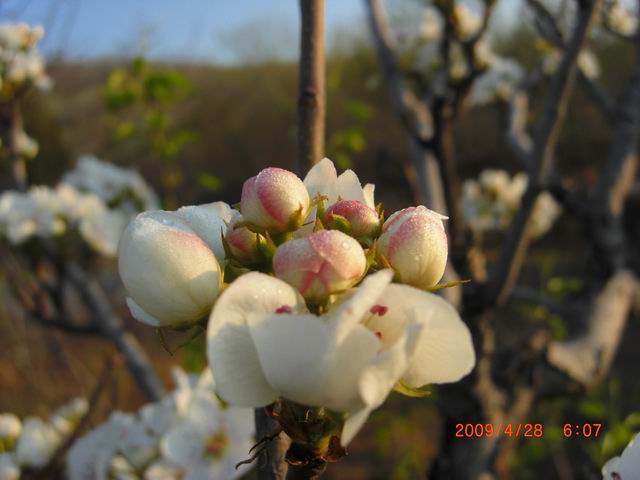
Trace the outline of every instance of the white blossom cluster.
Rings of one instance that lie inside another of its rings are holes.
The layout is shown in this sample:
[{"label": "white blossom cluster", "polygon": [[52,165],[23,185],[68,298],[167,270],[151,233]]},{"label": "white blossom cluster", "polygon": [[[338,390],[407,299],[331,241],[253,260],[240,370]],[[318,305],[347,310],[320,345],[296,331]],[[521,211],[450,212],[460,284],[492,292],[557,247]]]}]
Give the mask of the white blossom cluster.
[{"label": "white blossom cluster", "polygon": [[605,22],[609,28],[623,35],[632,35],[638,29],[638,19],[637,14],[629,9],[619,0],[609,5],[605,12]]},{"label": "white blossom cluster", "polygon": [[213,377],[208,369],[200,377],[188,375],[177,368],[174,373],[177,389],[159,402],[145,405],[136,413],[113,412],[108,420],[75,442],[68,455],[67,470],[69,480],[176,480],[232,480],[246,473],[247,466],[235,469],[236,464],[246,459],[254,442],[253,410],[234,407],[223,407],[215,395]]},{"label": "white blossom cluster", "polygon": [[[595,53],[591,50],[584,48],[578,56],[577,65],[585,76],[590,79],[595,79],[599,77],[601,72],[600,63]],[[542,69],[545,74],[549,75],[553,75],[556,71],[560,63],[563,53],[556,49],[552,49],[547,51],[542,64]]]},{"label": "white blossom cluster", "polygon": [[87,411],[88,404],[85,398],[76,398],[57,410],[46,420],[36,417],[27,417],[22,420],[10,413],[0,413],[0,480],[18,480],[23,470],[36,470],[45,466],[50,460],[56,451],[75,429],[77,424]]},{"label": "white blossom cluster", "polygon": [[[462,205],[465,221],[473,231],[482,232],[504,230],[509,226],[514,215],[520,206],[521,199],[527,186],[528,178],[525,173],[519,173],[511,177],[506,171],[489,169],[482,172],[477,180],[468,180],[464,182],[462,192]],[[531,217],[531,232],[534,237],[539,237],[547,232],[561,213],[561,207],[549,193],[545,192],[540,194]]]},{"label": "white blossom cluster", "polygon": [[44,29],[40,26],[32,27],[24,23],[1,23],[0,28],[0,89],[5,97],[11,96],[23,85],[29,84],[41,89],[49,89],[52,83],[50,77],[46,74],[44,61],[36,46],[37,42],[44,36]]},{"label": "white blossom cluster", "polygon": [[513,95],[518,85],[524,77],[524,69],[520,64],[513,60],[501,57],[495,56],[491,61],[487,69],[473,84],[469,97],[469,101],[471,105],[481,105],[490,103],[495,100],[502,101],[508,101]]},{"label": "white blossom cluster", "polygon": [[0,236],[4,237],[13,245],[21,245],[33,238],[45,239],[75,232],[95,251],[110,258],[116,255],[118,242],[127,223],[134,215],[143,210],[157,208],[157,200],[155,195],[138,173],[117,167],[92,157],[82,157],[73,171],[69,172],[55,188],[44,186],[32,186],[27,192],[7,191],[0,196]]},{"label": "white blossom cluster", "polygon": [[244,407],[281,409],[274,416],[295,444],[312,448],[313,455],[334,458],[336,445],[348,446],[373,410],[379,407],[393,390],[419,397],[425,385],[458,381],[470,372],[476,362],[470,333],[454,307],[433,293],[444,273],[447,261],[447,238],[442,216],[422,206],[405,208],[383,219],[374,202],[374,185],[363,185],[351,169],[339,175],[330,159],[322,159],[302,179],[293,173],[273,166],[244,181],[238,211],[221,202],[183,207],[175,211],[148,211],[137,216],[126,229],[119,244],[119,273],[128,295],[127,303],[134,318],[157,328],[207,327],[207,353],[218,395],[229,404]]}]

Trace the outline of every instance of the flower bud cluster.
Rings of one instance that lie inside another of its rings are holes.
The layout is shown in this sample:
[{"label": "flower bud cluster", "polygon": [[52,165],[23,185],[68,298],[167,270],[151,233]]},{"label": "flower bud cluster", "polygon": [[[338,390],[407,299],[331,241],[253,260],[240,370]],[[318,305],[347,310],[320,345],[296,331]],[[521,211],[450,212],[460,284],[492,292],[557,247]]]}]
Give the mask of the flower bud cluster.
[{"label": "flower bud cluster", "polygon": [[294,441],[287,457],[294,462],[318,458],[330,461],[339,458],[372,409],[380,405],[392,389],[416,396],[425,384],[457,381],[469,372],[475,361],[470,334],[453,307],[429,291],[441,280],[447,263],[447,238],[442,216],[422,206],[406,208],[385,219],[381,206],[374,205],[373,185],[362,185],[352,170],[338,175],[332,162],[325,158],[311,169],[303,180],[281,168],[267,168],[245,181],[237,211],[223,203],[185,207],[175,211],[153,211],[142,213],[126,229],[119,246],[119,269],[133,317],[156,327],[185,327],[197,324],[207,327],[207,353],[219,397],[232,405],[257,408],[270,405],[282,428]]}]

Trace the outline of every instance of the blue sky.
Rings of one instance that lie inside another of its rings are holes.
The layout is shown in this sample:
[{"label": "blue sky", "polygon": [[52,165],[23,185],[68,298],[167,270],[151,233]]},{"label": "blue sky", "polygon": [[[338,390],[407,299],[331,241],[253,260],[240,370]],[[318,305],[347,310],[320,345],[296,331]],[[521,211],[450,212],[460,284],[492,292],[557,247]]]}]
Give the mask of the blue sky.
[{"label": "blue sky", "polygon": [[[136,53],[143,37],[147,39],[145,50],[150,57],[225,62],[234,61],[253,49],[279,49],[283,55],[292,55],[296,49],[298,22],[298,0],[4,0],[0,9],[0,19],[17,19],[44,25],[48,33],[40,46],[47,55],[62,52],[66,57],[83,58]],[[362,0],[326,0],[326,20],[328,32],[335,26],[357,25],[364,28]],[[234,31],[252,32],[241,41],[236,41],[241,35],[232,35]]]}]

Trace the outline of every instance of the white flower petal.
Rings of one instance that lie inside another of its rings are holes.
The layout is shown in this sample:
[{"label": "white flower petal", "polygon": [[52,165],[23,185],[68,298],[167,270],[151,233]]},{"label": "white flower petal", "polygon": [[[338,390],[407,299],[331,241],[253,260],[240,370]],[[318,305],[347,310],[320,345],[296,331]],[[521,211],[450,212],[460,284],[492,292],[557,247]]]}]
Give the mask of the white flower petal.
[{"label": "white flower petal", "polygon": [[220,296],[210,317],[207,336],[209,364],[213,373],[219,394],[228,402],[241,406],[263,406],[275,401],[277,395],[266,381],[247,325],[247,316],[251,313],[273,313],[282,306],[290,307],[293,312],[305,311],[306,307],[302,298],[296,290],[282,281],[258,272],[253,272],[242,276],[233,282]]},{"label": "white flower petal", "polygon": [[127,296],[126,303],[129,308],[131,315],[137,320],[153,327],[158,327],[162,326],[162,322],[147,313],[131,298]]},{"label": "white flower petal", "polygon": [[129,295],[146,313],[167,325],[189,324],[197,321],[208,314],[219,292],[221,278],[219,265],[213,252],[179,215],[172,212],[154,211],[141,214],[129,224],[120,242],[118,263],[120,275]]},{"label": "white flower petal", "polygon": [[305,405],[320,406],[319,398],[325,396],[323,378],[331,360],[329,357],[334,349],[331,333],[324,322],[314,315],[267,314],[252,314],[248,319],[250,333],[257,351],[260,364],[269,385],[281,396]]},{"label": "white flower petal", "polygon": [[[409,286],[393,284],[388,286],[382,296],[384,305],[388,308],[388,313],[379,318],[373,317],[370,328],[384,330],[386,326],[393,335],[391,323],[397,322],[396,318],[400,316],[425,326],[417,342],[417,346],[409,367],[403,378],[411,387],[418,387],[431,383],[444,383],[457,381],[470,372],[475,363],[475,354],[470,333],[457,312],[449,303],[436,295]],[[383,331],[383,340],[387,333]]]},{"label": "white flower petal", "polygon": [[640,434],[637,434],[627,446],[619,457],[615,457],[609,460],[602,468],[603,480],[630,480],[637,479],[640,471]]},{"label": "white flower petal", "polygon": [[183,207],[177,210],[177,214],[184,218],[190,226],[207,244],[213,251],[218,261],[223,262],[225,255],[222,239],[226,232],[227,226],[224,220],[214,212],[220,209],[214,205],[201,205],[199,206],[189,206]]},{"label": "white flower petal", "polygon": [[326,316],[328,324],[335,329],[337,341],[340,342],[356,324],[362,320],[368,311],[376,302],[393,277],[393,273],[390,269],[386,269],[366,277],[358,287],[349,292],[345,298],[341,299],[340,303],[330,310]]},{"label": "white flower petal", "polygon": [[310,169],[303,182],[309,194],[309,197],[313,200],[318,193],[329,196],[329,204],[335,202],[337,195],[335,187],[338,176],[334,164],[330,159],[324,158]]}]

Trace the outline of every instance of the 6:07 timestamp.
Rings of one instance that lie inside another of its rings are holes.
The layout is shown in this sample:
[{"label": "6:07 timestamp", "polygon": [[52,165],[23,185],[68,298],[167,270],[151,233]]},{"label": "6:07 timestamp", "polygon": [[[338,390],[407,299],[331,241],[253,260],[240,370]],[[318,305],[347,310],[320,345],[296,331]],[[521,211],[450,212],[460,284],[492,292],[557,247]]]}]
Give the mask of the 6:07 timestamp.
[{"label": "6:07 timestamp", "polygon": [[563,425],[563,433],[565,438],[579,437],[590,438],[595,438],[599,437],[602,425],[601,423],[591,423],[575,424],[567,423]]}]

